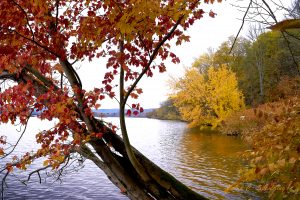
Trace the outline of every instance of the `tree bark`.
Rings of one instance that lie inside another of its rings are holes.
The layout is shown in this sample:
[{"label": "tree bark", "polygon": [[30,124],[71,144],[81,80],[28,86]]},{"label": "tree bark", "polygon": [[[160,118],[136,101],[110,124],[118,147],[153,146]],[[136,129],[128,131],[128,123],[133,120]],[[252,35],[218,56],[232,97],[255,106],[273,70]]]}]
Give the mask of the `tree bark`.
[{"label": "tree bark", "polygon": [[[131,199],[136,200],[160,199],[164,200],[179,199],[191,199],[195,200],[200,199],[206,199],[206,198],[195,192],[182,183],[152,162],[137,150],[135,148],[131,147],[136,158],[143,168],[149,177],[150,180],[144,181],[132,165],[127,155],[123,139],[115,133],[100,120],[95,118],[85,118],[91,126],[91,130],[86,130],[87,134],[92,131],[104,130],[103,134],[103,138],[99,139],[94,138],[87,143],[74,150],[78,153],[94,162],[107,176],[112,183],[116,186],[126,195]],[[52,85],[47,80],[41,81],[36,81],[36,77],[28,71],[25,71],[19,75],[3,73],[5,74],[0,74],[0,78],[11,79],[19,83],[24,83],[31,81],[35,90],[35,96],[37,97],[49,91],[49,89]],[[78,111],[81,108],[77,108],[76,112],[81,116],[81,120],[83,120],[82,113]],[[46,106],[49,102],[44,102]]]},{"label": "tree bark", "polygon": [[[134,154],[137,159],[141,164],[149,175],[152,180],[152,183],[158,184],[161,188],[162,195],[169,193],[171,194],[173,199],[207,199],[189,188],[181,182],[179,181],[167,172],[162,169],[151,161],[136,149],[133,147],[131,147]],[[112,145],[115,151],[124,156],[124,160],[126,160],[126,163],[130,164],[130,161],[126,155],[126,151],[124,143],[122,138],[109,129],[108,128],[103,137],[106,142]],[[98,126],[104,126],[104,124],[99,120],[95,119]]]}]

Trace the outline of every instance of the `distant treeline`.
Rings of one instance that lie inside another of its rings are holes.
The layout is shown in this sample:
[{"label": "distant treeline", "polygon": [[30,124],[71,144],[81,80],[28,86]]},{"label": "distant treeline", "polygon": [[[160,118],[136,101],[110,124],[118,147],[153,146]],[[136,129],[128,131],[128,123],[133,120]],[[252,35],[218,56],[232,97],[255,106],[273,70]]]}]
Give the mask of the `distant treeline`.
[{"label": "distant treeline", "polygon": [[[94,112],[95,117],[119,117],[119,109],[99,109],[97,110],[92,110],[93,114]],[[144,111],[143,112],[138,114],[139,115],[132,115],[129,117],[137,117],[144,118],[148,116],[146,115],[154,110],[155,109],[144,109]],[[34,110],[32,113],[32,116],[36,116],[41,114],[42,112],[43,111],[38,111]]]},{"label": "distant treeline", "polygon": [[147,117],[152,118],[158,119],[175,120],[182,120],[182,119],[178,110],[174,105],[174,103],[172,99],[168,99],[168,100],[161,103],[160,108],[155,109],[151,112],[147,113]]}]

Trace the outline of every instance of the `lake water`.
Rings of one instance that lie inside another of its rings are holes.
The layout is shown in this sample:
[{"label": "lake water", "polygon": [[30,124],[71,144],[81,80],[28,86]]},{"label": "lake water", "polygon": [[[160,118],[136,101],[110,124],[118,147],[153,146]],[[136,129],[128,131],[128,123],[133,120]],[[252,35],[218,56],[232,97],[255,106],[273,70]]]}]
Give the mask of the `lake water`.
[{"label": "lake water", "polygon": [[[224,190],[238,179],[238,170],[243,164],[239,152],[247,149],[247,146],[238,138],[225,136],[211,132],[200,131],[199,129],[187,129],[186,124],[182,122],[139,118],[128,118],[127,123],[130,140],[135,147],[154,162],[199,193],[210,199],[262,199],[259,194],[252,191],[237,189],[229,193],[225,193]],[[42,179],[42,184],[38,182],[37,174],[33,175],[31,180],[26,186],[19,181],[19,179],[25,179],[24,174],[16,171],[14,176],[10,176],[7,180],[7,186],[5,189],[5,199],[60,199],[77,200],[92,199],[101,199],[110,200],[127,199],[106,177],[104,173],[91,162],[87,160],[83,164],[83,168],[75,173],[70,172],[62,178],[62,182],[55,182],[53,178],[41,173]],[[36,132],[53,127],[53,122],[44,121],[40,121],[36,118],[31,118],[25,134],[15,152],[19,154],[36,147],[34,144]],[[20,133],[16,131],[17,127],[4,125],[0,125],[0,135],[9,135],[15,140]],[[118,125],[118,118],[107,118],[106,120]],[[36,165],[34,163],[27,173],[33,170]],[[4,161],[0,159],[0,164],[3,165]]]}]

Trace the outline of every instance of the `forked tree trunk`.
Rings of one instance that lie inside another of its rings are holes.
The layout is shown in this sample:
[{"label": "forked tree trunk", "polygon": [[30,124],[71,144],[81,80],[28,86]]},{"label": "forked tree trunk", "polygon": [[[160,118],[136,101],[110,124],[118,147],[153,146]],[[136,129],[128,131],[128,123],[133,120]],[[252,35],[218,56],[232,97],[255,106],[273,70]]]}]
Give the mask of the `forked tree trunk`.
[{"label": "forked tree trunk", "polygon": [[[206,198],[195,192],[182,183],[152,162],[137,150],[132,147],[133,152],[138,160],[142,165],[151,179],[151,181],[146,183],[139,177],[127,156],[124,143],[121,137],[120,137],[103,124],[100,120],[95,119],[100,129],[106,128],[103,138],[105,142],[100,139],[94,140],[90,142],[97,155],[93,154],[92,157],[101,156],[102,161],[91,158],[91,151],[86,149],[89,152],[87,157],[86,152],[81,154],[92,160],[95,164],[103,170],[111,181],[123,192],[131,199],[177,199],[188,200],[206,199]],[[113,150],[106,145],[112,146]],[[99,162],[103,165],[99,166]],[[114,153],[118,151],[118,154]]]},{"label": "forked tree trunk", "polygon": [[[88,142],[88,144],[82,144],[76,151],[83,156],[93,161],[121,191],[131,199],[137,200],[152,199],[176,199],[189,200],[206,199],[206,198],[195,192],[159,167],[152,162],[132,146],[133,153],[143,169],[151,179],[146,181],[148,182],[143,181],[136,171],[136,170],[132,165],[127,155],[124,143],[121,137],[116,134],[100,120],[93,118],[88,118],[88,122],[93,126],[91,128],[94,133],[101,129],[104,134],[102,139],[93,139]],[[0,74],[0,79],[2,78],[11,79],[19,83],[26,83],[27,81],[31,81],[35,90],[35,96],[37,97],[47,92],[52,84],[46,80],[43,80],[44,84],[36,80],[31,74],[36,72],[27,73],[26,71],[18,75],[4,73]]]},{"label": "forked tree trunk", "polygon": [[[116,134],[100,120],[93,118],[85,118],[91,126],[91,132],[97,132],[101,129],[104,135],[102,139],[91,139],[87,144],[83,144],[74,150],[88,159],[92,160],[123,193],[133,200],[159,199],[166,200],[172,199],[191,200],[206,199],[206,198],[195,192],[179,181],[171,175],[163,170],[152,162],[132,146],[132,151],[143,169],[147,174],[150,179],[146,182],[140,177],[131,163],[127,155],[123,139]],[[37,97],[47,92],[52,84],[46,80],[36,81],[32,74],[37,73],[35,77],[38,76],[38,72],[31,72],[27,71],[17,75],[13,74],[0,74],[0,78],[6,78],[11,79],[19,83],[31,81],[35,90],[35,96]],[[82,115],[82,112],[77,111],[81,108],[77,108],[76,112]],[[55,91],[57,89],[53,87]]]}]

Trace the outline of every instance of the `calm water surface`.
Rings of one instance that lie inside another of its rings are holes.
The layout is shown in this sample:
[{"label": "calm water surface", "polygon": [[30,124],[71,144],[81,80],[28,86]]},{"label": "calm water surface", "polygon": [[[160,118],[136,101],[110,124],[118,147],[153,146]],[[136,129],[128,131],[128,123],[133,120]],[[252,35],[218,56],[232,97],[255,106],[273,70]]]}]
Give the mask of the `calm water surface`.
[{"label": "calm water surface", "polygon": [[[237,189],[227,194],[223,190],[238,179],[238,169],[243,165],[238,152],[248,149],[239,138],[230,137],[210,132],[201,131],[198,129],[191,130],[187,128],[185,123],[173,121],[164,121],[152,119],[134,118],[127,119],[129,136],[133,145],[151,160],[199,193],[211,199],[261,199],[259,194],[254,192]],[[108,199],[110,200],[127,199],[106,177],[104,173],[89,161],[85,161],[82,168],[76,173],[70,172],[62,178],[62,182],[56,182],[42,173],[42,184],[38,183],[38,178],[36,174],[32,176],[31,180],[26,186],[19,181],[25,179],[24,175],[16,171],[14,176],[9,177],[7,181],[7,187],[5,190],[5,199],[68,199],[74,200],[78,199]],[[34,148],[35,134],[39,131],[52,127],[54,123],[46,121],[41,122],[36,118],[31,118],[26,132],[16,151],[16,155]],[[0,135],[11,135],[15,140],[20,133],[16,131],[17,127],[4,125],[0,125]],[[118,118],[107,118],[107,121],[117,124]],[[35,163],[28,172],[32,171],[36,164]],[[4,161],[0,160],[2,166]]]}]

